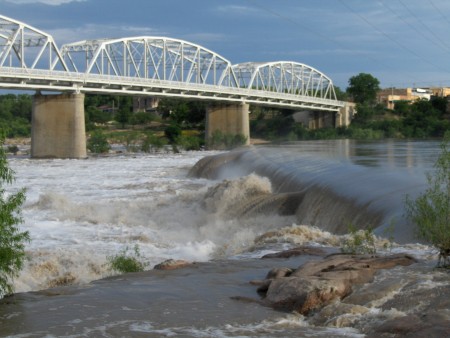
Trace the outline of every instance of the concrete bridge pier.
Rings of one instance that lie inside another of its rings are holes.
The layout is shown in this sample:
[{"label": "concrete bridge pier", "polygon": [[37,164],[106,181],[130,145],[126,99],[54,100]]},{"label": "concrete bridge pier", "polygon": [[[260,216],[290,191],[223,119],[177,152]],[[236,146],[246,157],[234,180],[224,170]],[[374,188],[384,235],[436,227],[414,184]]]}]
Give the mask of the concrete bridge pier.
[{"label": "concrete bridge pier", "polygon": [[74,94],[44,95],[36,94],[33,99],[31,140],[31,158],[87,158],[86,145],[84,109],[84,94]]},{"label": "concrete bridge pier", "polygon": [[249,112],[249,104],[240,103],[236,104],[226,104],[210,106],[207,110],[206,119],[206,141],[208,145],[214,133],[218,131],[225,135],[243,135],[246,139],[246,144],[250,144]]}]

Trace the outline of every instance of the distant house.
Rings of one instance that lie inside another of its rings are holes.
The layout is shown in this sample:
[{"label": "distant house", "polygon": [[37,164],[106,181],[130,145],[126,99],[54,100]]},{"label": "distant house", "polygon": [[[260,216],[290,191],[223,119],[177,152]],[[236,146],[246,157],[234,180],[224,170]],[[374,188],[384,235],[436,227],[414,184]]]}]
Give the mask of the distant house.
[{"label": "distant house", "polygon": [[103,112],[112,113],[114,113],[117,109],[110,105],[101,105],[96,108]]},{"label": "distant house", "polygon": [[377,102],[383,105],[389,109],[395,109],[395,103],[400,101],[404,101],[412,103],[420,99],[430,100],[432,96],[439,97],[450,97],[450,88],[444,87],[434,87],[430,88],[405,88],[401,89],[397,88],[392,88],[384,89],[378,92],[377,97]]}]

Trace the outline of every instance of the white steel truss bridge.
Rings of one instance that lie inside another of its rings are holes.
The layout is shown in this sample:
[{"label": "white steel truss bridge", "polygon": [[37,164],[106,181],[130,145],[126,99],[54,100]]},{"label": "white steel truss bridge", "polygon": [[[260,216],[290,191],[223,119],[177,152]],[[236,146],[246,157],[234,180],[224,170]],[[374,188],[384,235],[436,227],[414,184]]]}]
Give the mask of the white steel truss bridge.
[{"label": "white steel truss bridge", "polygon": [[93,93],[187,98],[201,100],[254,104],[297,109],[309,109],[327,111],[337,111],[344,106],[343,102],[337,100],[332,80],[321,72],[305,64],[288,61],[261,63],[252,62],[232,65],[227,59],[212,51],[196,44],[181,40],[164,37],[141,36],[128,38],[88,40],[67,44],[58,48],[52,36],[19,21],[0,15],[0,88],[83,93]]}]

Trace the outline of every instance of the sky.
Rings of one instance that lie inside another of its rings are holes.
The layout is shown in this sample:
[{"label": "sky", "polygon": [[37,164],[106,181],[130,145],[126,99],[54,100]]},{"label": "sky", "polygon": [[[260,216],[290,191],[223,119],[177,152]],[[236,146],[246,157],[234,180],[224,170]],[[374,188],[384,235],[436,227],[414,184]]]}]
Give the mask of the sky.
[{"label": "sky", "polygon": [[221,0],[0,0],[0,14],[25,23],[52,35],[58,46],[79,40],[141,36],[163,36],[185,40],[202,46],[219,54],[234,64],[244,62],[294,61],[313,67],[330,77],[335,85],[345,90],[351,77],[363,73],[369,73],[378,79],[382,88],[450,86],[450,1],[444,0]]}]

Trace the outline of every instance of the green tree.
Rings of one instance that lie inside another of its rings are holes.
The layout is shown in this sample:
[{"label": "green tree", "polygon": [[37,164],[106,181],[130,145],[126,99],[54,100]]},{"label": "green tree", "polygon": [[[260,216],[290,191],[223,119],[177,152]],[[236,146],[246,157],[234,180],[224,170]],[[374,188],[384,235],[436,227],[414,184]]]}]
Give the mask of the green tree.
[{"label": "green tree", "polygon": [[167,126],[164,131],[164,133],[167,138],[171,144],[177,143],[178,140],[181,135],[181,127],[180,129],[179,125],[173,124],[168,126]]},{"label": "green tree", "polygon": [[13,284],[13,279],[17,276],[23,265],[25,258],[25,245],[30,239],[28,232],[21,232],[18,226],[22,221],[21,212],[21,207],[25,199],[25,189],[20,190],[14,194],[6,194],[5,185],[11,184],[14,180],[14,172],[9,168],[5,152],[3,146],[5,137],[1,136],[0,139],[0,298],[14,291]]},{"label": "green tree", "polygon": [[348,99],[348,94],[344,91],[339,88],[341,87],[335,86],[334,87],[337,99],[343,101],[347,101]]},{"label": "green tree", "polygon": [[364,73],[359,73],[358,75],[354,76],[349,79],[349,87],[347,88],[347,92],[353,99],[355,103],[364,104],[374,104],[376,101],[376,97],[377,93],[380,89],[380,83],[378,79],[374,77],[370,74]]},{"label": "green tree", "polygon": [[394,111],[397,115],[402,116],[406,116],[411,110],[411,106],[409,102],[404,100],[400,100],[395,102]]},{"label": "green tree", "polygon": [[12,108],[12,114],[17,118],[21,118],[25,119],[29,122],[31,122],[32,110],[32,99],[30,95],[26,94],[21,94],[19,95],[18,95],[14,102],[14,104]]},{"label": "green tree", "polygon": [[141,125],[149,123],[155,120],[156,118],[157,117],[153,114],[148,112],[137,112],[133,114],[132,115],[129,122],[131,123],[129,124],[136,125],[141,124]]},{"label": "green tree", "polygon": [[100,130],[95,130],[91,135],[88,141],[87,148],[93,153],[105,153],[109,151],[110,147],[106,135]]},{"label": "green tree", "polygon": [[144,152],[157,152],[165,146],[165,139],[157,136],[152,133],[147,133],[141,144],[141,150]]},{"label": "green tree", "polygon": [[431,99],[431,103],[434,108],[440,112],[440,114],[446,114],[448,102],[446,97],[432,97]]},{"label": "green tree", "polygon": [[13,117],[12,111],[15,99],[15,95],[11,94],[6,94],[8,95],[4,95],[0,96],[0,119],[7,120],[11,120]]},{"label": "green tree", "polygon": [[96,107],[92,106],[88,106],[85,110],[87,115],[86,122],[101,123],[106,123],[111,120],[111,113],[101,111],[101,110]]},{"label": "green tree", "polygon": [[121,124],[122,128],[123,129],[124,129],[126,124],[129,123],[132,114],[131,111],[126,107],[121,107],[118,112],[115,113],[114,119]]},{"label": "green tree", "polygon": [[169,119],[176,123],[180,125],[189,124],[199,124],[204,122],[206,114],[206,103],[202,102],[194,101],[188,101],[180,99],[165,98],[160,100],[158,107],[158,111],[161,113],[164,118]]},{"label": "green tree", "polygon": [[418,237],[430,243],[439,250],[439,255],[438,266],[445,267],[450,267],[450,164],[450,131],[447,131],[441,144],[441,152],[434,166],[435,170],[433,174],[427,174],[428,188],[414,200],[407,196],[405,205],[407,217],[416,224]]},{"label": "green tree", "polygon": [[433,136],[435,137],[442,136],[445,130],[442,129],[444,125],[442,120],[440,119],[441,113],[434,107],[430,101],[423,99],[417,101],[412,104],[410,113],[404,117],[403,121],[405,136],[409,137],[422,138]]}]

